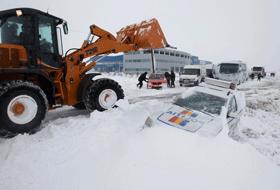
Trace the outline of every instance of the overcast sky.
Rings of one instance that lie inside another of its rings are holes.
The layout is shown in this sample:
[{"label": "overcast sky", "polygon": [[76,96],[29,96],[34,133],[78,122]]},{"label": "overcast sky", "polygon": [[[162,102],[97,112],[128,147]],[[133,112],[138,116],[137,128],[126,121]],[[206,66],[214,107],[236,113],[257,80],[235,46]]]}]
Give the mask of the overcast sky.
[{"label": "overcast sky", "polygon": [[66,48],[75,47],[79,47],[88,34],[90,24],[96,24],[114,34],[124,26],[154,17],[158,19],[169,43],[179,49],[200,57],[200,59],[209,60],[215,63],[228,60],[242,60],[248,63],[249,66],[256,65],[261,65],[266,66],[269,71],[276,70],[280,70],[280,0],[167,0],[106,0],[102,1],[90,0],[80,0],[76,1],[64,0],[1,0],[1,9],[6,9],[20,7],[28,7],[37,8],[63,18],[68,21],[70,34],[64,37],[64,43]]}]

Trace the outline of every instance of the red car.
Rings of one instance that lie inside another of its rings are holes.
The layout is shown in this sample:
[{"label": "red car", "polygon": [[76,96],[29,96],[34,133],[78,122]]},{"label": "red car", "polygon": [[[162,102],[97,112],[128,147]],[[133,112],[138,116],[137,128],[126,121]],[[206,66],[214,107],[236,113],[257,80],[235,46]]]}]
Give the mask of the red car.
[{"label": "red car", "polygon": [[166,82],[166,80],[164,74],[158,74],[152,73],[151,75],[150,73],[147,84],[147,88],[153,88],[157,89],[162,88],[164,82],[165,84]]}]

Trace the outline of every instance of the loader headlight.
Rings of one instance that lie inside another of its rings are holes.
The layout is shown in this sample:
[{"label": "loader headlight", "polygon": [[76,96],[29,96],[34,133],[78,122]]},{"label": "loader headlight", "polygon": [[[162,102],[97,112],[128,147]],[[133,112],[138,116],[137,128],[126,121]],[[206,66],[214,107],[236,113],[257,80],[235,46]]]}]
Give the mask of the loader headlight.
[{"label": "loader headlight", "polygon": [[23,15],[22,10],[16,10],[16,14],[18,17]]}]

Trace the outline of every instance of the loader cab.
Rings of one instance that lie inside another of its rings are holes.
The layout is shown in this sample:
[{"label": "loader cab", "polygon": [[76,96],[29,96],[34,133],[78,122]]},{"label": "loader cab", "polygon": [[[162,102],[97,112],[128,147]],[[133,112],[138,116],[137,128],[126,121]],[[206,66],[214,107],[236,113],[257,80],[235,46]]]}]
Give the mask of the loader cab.
[{"label": "loader cab", "polygon": [[67,27],[66,22],[59,18],[51,15],[47,13],[42,12],[38,10],[27,8],[18,8],[0,12],[0,44],[9,44],[20,45],[24,46],[27,51],[29,64],[35,67],[39,64],[43,65],[56,68],[60,68],[63,66],[62,57],[63,52],[62,39],[62,33],[60,27],[64,28],[65,34]]}]

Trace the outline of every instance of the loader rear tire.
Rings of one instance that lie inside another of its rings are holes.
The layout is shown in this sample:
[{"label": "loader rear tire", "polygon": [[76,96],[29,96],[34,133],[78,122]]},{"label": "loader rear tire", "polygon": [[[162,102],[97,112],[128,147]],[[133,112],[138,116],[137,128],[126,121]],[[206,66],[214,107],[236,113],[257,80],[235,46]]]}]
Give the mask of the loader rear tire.
[{"label": "loader rear tire", "polygon": [[80,102],[72,106],[78,110],[85,110],[86,108],[84,103],[82,102]]},{"label": "loader rear tire", "polygon": [[21,133],[32,133],[36,132],[45,116],[48,108],[48,102],[46,96],[40,87],[30,82],[20,81],[8,81],[10,82],[0,83],[0,118],[1,128],[5,131],[16,134]]},{"label": "loader rear tire", "polygon": [[122,99],[124,98],[124,94],[123,90],[119,84],[113,80],[104,78],[102,78],[94,81],[88,89],[88,91],[85,96],[84,101],[85,106],[87,110],[91,112],[94,110],[102,111],[115,107],[115,102],[116,104],[117,100]]}]

